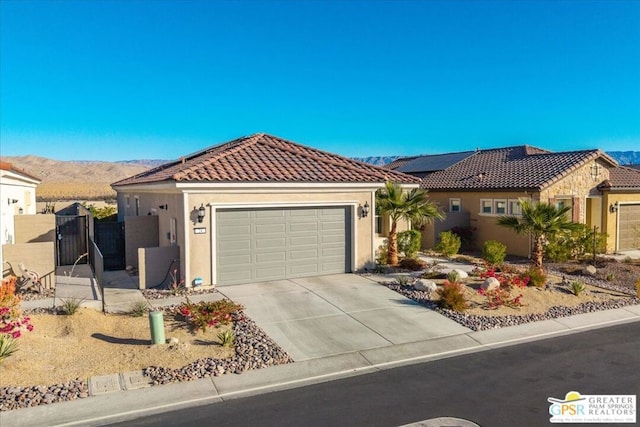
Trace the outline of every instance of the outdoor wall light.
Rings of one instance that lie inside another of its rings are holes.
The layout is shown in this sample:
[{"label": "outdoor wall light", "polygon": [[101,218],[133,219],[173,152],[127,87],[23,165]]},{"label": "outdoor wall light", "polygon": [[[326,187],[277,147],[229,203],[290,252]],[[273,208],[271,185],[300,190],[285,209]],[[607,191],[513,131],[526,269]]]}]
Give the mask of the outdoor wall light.
[{"label": "outdoor wall light", "polygon": [[203,204],[201,204],[197,211],[197,217],[198,223],[202,223],[205,217],[206,211],[206,210]]},{"label": "outdoor wall light", "polygon": [[23,214],[24,212],[24,210],[21,206],[18,210],[19,215],[20,214]]},{"label": "outdoor wall light", "polygon": [[162,204],[164,205],[159,205],[159,209],[163,210],[167,210],[168,208],[168,204]]},{"label": "outdoor wall light", "polygon": [[591,177],[595,180],[599,177],[600,173],[600,166],[596,163],[594,163],[594,165],[590,167],[590,173]]},{"label": "outdoor wall light", "polygon": [[617,203],[615,204],[611,204],[610,207],[610,212],[612,213],[616,213],[618,211],[618,207],[619,208]]},{"label": "outdoor wall light", "polygon": [[18,200],[17,199],[13,199],[9,198],[8,201],[8,205],[14,204],[18,203]]},{"label": "outdoor wall light", "polygon": [[370,207],[367,200],[363,206],[361,206],[361,216],[362,218],[366,218],[368,215],[370,211]]}]

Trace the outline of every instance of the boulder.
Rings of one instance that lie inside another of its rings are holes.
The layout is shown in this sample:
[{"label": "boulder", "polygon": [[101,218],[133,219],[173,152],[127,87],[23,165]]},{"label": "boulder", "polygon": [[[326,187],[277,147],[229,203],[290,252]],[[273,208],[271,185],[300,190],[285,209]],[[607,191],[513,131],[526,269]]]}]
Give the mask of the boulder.
[{"label": "boulder", "polygon": [[481,288],[485,291],[492,291],[499,288],[500,287],[500,283],[497,278],[492,277],[490,277],[485,280],[481,286]]},{"label": "boulder", "polygon": [[437,289],[437,285],[432,281],[423,280],[419,280],[414,283],[414,289],[420,291],[433,292]]},{"label": "boulder", "polygon": [[597,271],[596,267],[592,265],[589,265],[584,268],[583,272],[585,275],[594,276],[596,276],[595,275]]},{"label": "boulder", "polygon": [[467,272],[463,270],[459,269],[455,269],[452,271],[455,271],[458,275],[459,280],[464,280],[468,278],[469,276]]}]

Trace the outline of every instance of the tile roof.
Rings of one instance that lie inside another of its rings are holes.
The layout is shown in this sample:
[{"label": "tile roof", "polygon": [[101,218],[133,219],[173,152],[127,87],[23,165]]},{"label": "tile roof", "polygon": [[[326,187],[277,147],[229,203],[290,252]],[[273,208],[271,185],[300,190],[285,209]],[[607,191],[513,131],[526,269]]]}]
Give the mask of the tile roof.
[{"label": "tile roof", "polygon": [[422,156],[417,157],[403,164],[393,169],[404,173],[428,173],[446,169],[474,154],[476,151],[465,151],[467,152],[452,153]]},{"label": "tile roof", "polygon": [[640,170],[630,167],[622,166],[610,169],[610,179],[605,181],[597,187],[602,190],[606,189],[617,190],[615,189],[622,190],[635,189],[640,191]]},{"label": "tile roof", "polygon": [[503,148],[484,150],[479,151],[447,169],[435,172],[425,177],[421,186],[430,190],[540,190],[562,178],[583,165],[598,158],[602,158],[613,166],[617,166],[616,162],[600,150],[587,150],[555,153],[529,146],[516,146]]},{"label": "tile roof", "polygon": [[398,158],[395,160],[383,166],[382,167],[386,169],[395,170],[413,160],[419,157],[420,156],[414,156],[412,157],[404,157]]},{"label": "tile roof", "polygon": [[35,179],[33,180],[41,181],[41,179],[19,168],[8,162],[2,161],[0,161],[0,170],[3,170],[11,172],[22,175],[28,178]]},{"label": "tile roof", "polygon": [[199,183],[249,183],[379,183],[387,181],[418,184],[420,180],[415,177],[364,163],[302,145],[263,133],[259,133],[205,149],[199,152],[165,164],[112,184],[112,186],[165,182],[169,181]]}]

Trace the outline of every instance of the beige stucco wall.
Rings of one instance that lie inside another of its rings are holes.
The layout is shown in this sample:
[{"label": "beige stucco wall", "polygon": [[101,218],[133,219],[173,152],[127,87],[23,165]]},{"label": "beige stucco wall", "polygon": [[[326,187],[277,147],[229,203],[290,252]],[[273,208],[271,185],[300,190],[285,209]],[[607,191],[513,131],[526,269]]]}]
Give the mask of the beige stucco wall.
[{"label": "beige stucco wall", "polygon": [[37,214],[32,215],[19,215],[15,217],[15,243],[21,243],[46,242],[51,242],[56,240],[56,217],[52,214]]},{"label": "beige stucco wall", "polygon": [[36,243],[28,243],[10,244],[2,245],[3,258],[4,262],[3,271],[7,268],[9,264],[14,268],[18,269],[18,263],[22,262],[27,269],[35,271],[41,278],[42,285],[47,288],[55,288],[55,242],[38,242]]},{"label": "beige stucco wall", "polygon": [[[445,224],[458,225],[460,221],[453,221],[454,217],[468,215],[469,224],[474,230],[474,249],[481,249],[486,240],[496,240],[506,245],[508,254],[520,256],[529,256],[530,248],[528,237],[518,235],[512,231],[496,224],[496,220],[500,215],[491,214],[491,215],[481,213],[481,199],[488,199],[517,200],[521,198],[534,198],[538,195],[523,191],[515,192],[460,192],[456,193],[434,192],[429,191],[429,197],[438,204],[448,217]],[[445,229],[444,225],[437,222],[426,227],[423,236],[423,247],[428,250],[436,245],[439,232]],[[460,199],[460,214],[449,213],[449,201],[452,198]]]},{"label": "beige stucco wall", "polygon": [[138,256],[138,248],[154,247],[158,247],[158,217],[154,216],[142,216],[138,217],[132,216],[130,217],[125,217],[125,258],[127,266],[139,267]]}]

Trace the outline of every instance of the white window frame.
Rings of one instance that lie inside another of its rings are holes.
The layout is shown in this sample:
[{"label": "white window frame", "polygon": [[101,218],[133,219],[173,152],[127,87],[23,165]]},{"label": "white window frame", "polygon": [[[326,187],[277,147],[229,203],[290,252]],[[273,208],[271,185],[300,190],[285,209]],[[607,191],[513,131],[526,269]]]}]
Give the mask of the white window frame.
[{"label": "white window frame", "polygon": [[[461,199],[459,198],[450,198],[449,201],[449,212],[454,213],[462,212],[461,211]],[[457,207],[457,210],[454,209],[454,207]]]},{"label": "white window frame", "polygon": [[[507,215],[508,210],[507,201],[506,199],[494,199],[493,202],[493,213],[496,215]],[[504,204],[503,212],[499,212],[499,208],[497,204],[502,203]]]},{"label": "white window frame", "polygon": [[140,216],[140,200],[139,196],[134,196],[135,208],[135,216]]},{"label": "white window frame", "polygon": [[[480,199],[480,214],[485,215],[492,215],[493,213],[493,199]],[[490,212],[486,212],[484,211],[485,203],[488,203],[488,206],[490,210]]]},{"label": "white window frame", "polygon": [[177,218],[173,217],[171,217],[169,223],[169,236],[170,246],[177,246]]},{"label": "white window frame", "polygon": [[[517,216],[521,216],[522,212],[521,208],[520,201],[519,199],[508,199],[508,214],[510,215]],[[514,206],[518,207],[516,208],[518,209],[513,209]]]},{"label": "white window frame", "polygon": [[126,208],[130,208],[130,195],[125,195],[125,202]]}]

